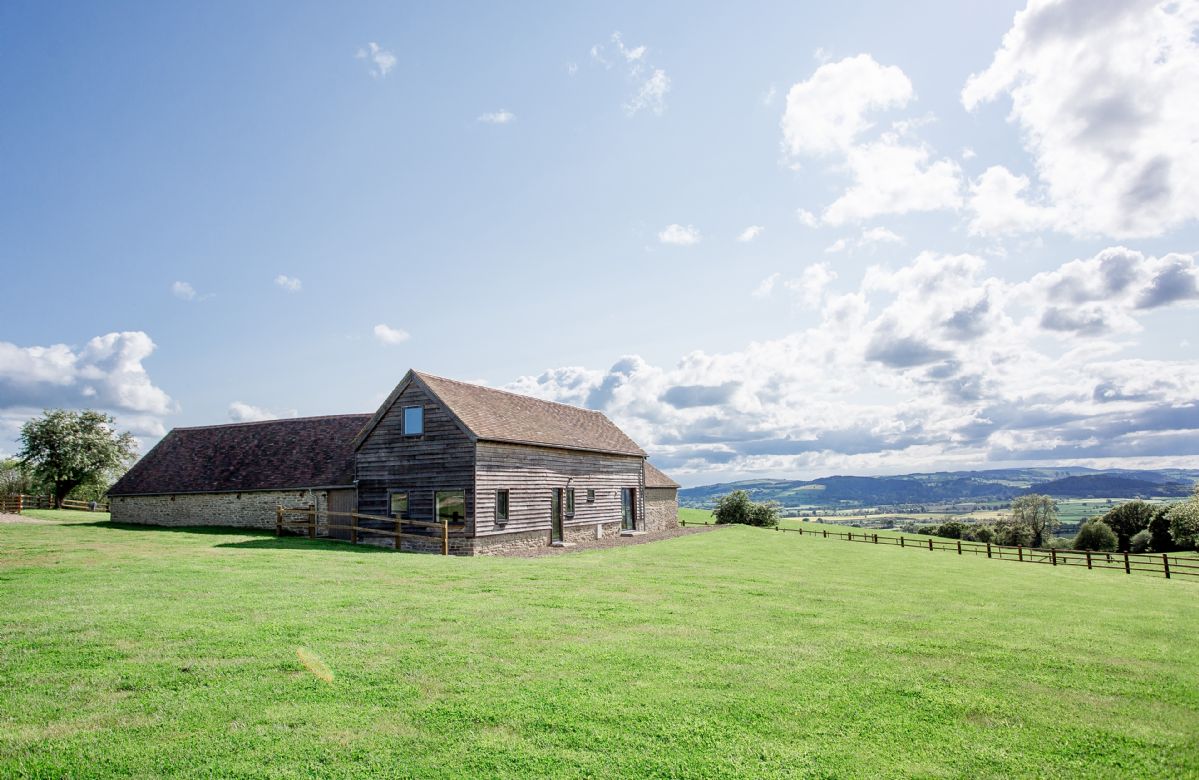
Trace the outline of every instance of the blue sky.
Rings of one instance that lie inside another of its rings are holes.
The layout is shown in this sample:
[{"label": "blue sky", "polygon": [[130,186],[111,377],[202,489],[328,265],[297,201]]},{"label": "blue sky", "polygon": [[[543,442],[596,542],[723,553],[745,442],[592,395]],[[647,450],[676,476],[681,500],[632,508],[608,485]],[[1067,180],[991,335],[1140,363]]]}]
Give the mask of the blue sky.
[{"label": "blue sky", "polygon": [[0,328],[0,451],[15,452],[18,426],[44,406],[104,407],[150,446],[169,427],[279,416],[371,411],[409,367],[604,409],[685,484],[741,477],[894,472],[1052,462],[1104,466],[1199,465],[1199,340],[1195,254],[1199,249],[1199,62],[1196,3],[1060,3],[764,4],[550,4],[513,10],[482,5],[308,4],[4,4],[0,9],[0,253],[6,274]]}]

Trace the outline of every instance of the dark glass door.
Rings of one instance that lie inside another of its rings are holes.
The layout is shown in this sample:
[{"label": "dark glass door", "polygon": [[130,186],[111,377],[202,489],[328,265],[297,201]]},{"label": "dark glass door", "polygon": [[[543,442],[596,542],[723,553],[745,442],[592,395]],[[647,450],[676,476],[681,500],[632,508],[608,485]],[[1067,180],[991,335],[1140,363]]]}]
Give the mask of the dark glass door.
[{"label": "dark glass door", "polygon": [[553,489],[551,499],[551,542],[559,542],[563,540],[563,516],[562,512],[563,500],[563,489]]},{"label": "dark glass door", "polygon": [[622,491],[622,530],[635,530],[636,507],[635,496],[636,488],[623,488]]}]

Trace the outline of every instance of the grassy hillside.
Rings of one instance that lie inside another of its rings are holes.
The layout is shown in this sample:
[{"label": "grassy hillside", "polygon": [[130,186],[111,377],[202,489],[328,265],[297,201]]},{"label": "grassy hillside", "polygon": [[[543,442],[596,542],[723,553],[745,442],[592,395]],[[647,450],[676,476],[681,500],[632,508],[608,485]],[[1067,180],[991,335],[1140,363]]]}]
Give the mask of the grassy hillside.
[{"label": "grassy hillside", "polygon": [[0,526],[0,776],[469,776],[1178,777],[1199,775],[1198,585],[1183,582],[1011,565],[949,555],[930,555],[916,568],[903,550],[731,527],[654,544],[533,559],[446,559],[238,532],[135,529],[88,523]]}]

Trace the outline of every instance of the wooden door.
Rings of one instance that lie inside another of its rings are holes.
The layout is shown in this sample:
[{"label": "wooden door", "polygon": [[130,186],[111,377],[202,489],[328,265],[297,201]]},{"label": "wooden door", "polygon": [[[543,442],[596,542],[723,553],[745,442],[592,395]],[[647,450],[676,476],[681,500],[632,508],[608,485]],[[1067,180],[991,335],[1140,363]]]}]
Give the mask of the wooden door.
[{"label": "wooden door", "polygon": [[[330,490],[327,491],[327,511],[332,512],[357,512],[357,492],[355,488]],[[327,518],[330,525],[347,526],[351,524],[351,518],[347,516],[333,515]],[[349,540],[350,536],[350,530],[329,529],[329,538]]]}]

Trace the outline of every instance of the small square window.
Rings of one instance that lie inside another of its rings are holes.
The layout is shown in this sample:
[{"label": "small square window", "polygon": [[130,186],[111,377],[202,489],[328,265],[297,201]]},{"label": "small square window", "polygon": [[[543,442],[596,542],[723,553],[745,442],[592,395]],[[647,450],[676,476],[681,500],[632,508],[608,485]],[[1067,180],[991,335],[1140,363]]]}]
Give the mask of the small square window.
[{"label": "small square window", "polygon": [[587,503],[595,503],[595,489],[587,489],[586,494],[586,499]]},{"label": "small square window", "polygon": [[509,518],[509,490],[505,489],[500,489],[496,491],[495,511],[495,523],[506,523]]},{"label": "small square window", "polygon": [[423,407],[419,406],[408,406],[403,408],[403,436],[419,436],[423,434]]},{"label": "small square window", "polygon": [[391,492],[389,498],[389,514],[393,517],[400,519],[408,519],[408,510],[409,506],[408,499],[408,494],[405,492]]},{"label": "small square window", "polygon": [[575,489],[569,487],[566,491],[566,501],[565,514],[569,517],[575,515]]}]

